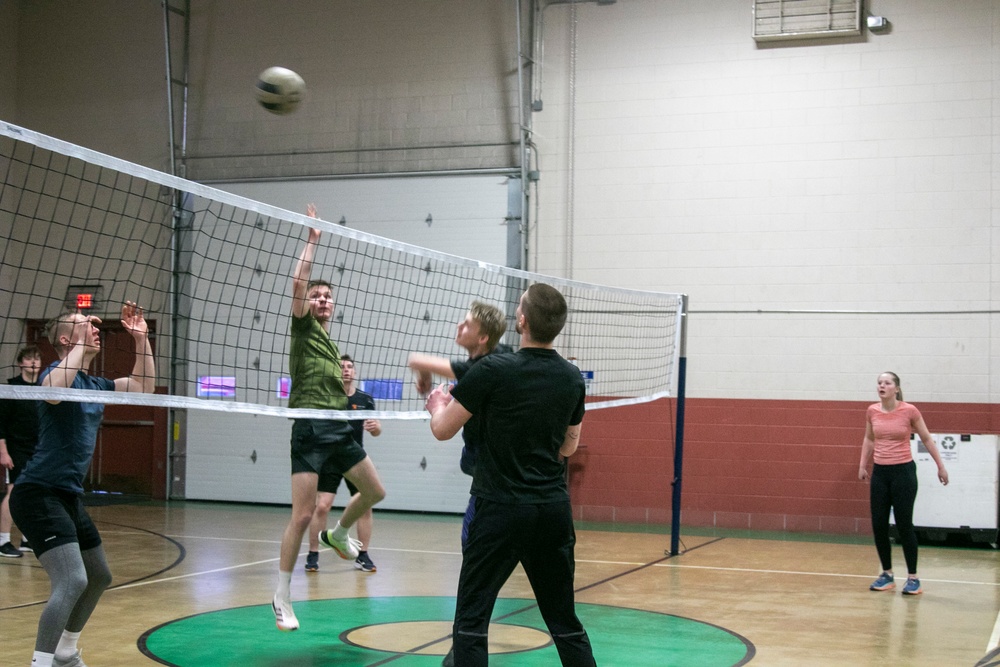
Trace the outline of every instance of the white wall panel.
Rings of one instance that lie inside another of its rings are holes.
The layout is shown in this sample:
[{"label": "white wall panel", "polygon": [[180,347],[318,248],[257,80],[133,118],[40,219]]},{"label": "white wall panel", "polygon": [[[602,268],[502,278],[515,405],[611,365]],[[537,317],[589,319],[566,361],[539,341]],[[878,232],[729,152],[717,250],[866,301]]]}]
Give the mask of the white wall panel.
[{"label": "white wall panel", "polygon": [[[186,497],[190,499],[290,504],[290,420],[265,416],[189,411],[187,422],[189,444],[188,448]],[[462,445],[460,436],[443,443],[431,437],[427,421],[383,421],[383,434],[377,438],[366,436],[365,447],[379,472],[388,495],[378,508],[440,512],[463,512],[467,503],[471,478],[460,472],[459,459]],[[346,487],[342,485],[335,504],[342,506],[348,499]]]}]

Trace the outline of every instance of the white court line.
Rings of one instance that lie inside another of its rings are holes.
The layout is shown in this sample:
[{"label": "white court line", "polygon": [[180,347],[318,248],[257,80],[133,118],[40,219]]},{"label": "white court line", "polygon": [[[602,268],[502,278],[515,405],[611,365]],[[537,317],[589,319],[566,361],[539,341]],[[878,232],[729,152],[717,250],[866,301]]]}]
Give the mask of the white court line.
[{"label": "white court line", "polygon": [[171,539],[184,540],[202,539],[207,540],[256,543],[280,544],[280,540],[271,540],[240,538],[229,538],[216,536],[174,535],[155,533],[143,530],[101,530],[102,535],[120,534],[118,535],[151,535],[167,537]]},{"label": "white court line", "polygon": [[[116,591],[155,584],[169,582],[211,574],[278,562],[280,557],[257,561],[169,577],[145,580],[140,582],[114,587]],[[278,541],[256,540],[250,540],[243,538],[225,538],[214,536],[164,535],[173,539],[202,539],[222,541],[264,542],[278,544]],[[379,551],[437,555],[461,555],[460,552],[454,552],[406,549],[380,548]],[[306,556],[307,552],[300,552],[298,557]]]},{"label": "white court line", "polygon": [[[651,567],[763,574],[773,574],[843,578],[870,578],[871,574],[857,574],[751,568],[691,565],[668,562],[653,563]],[[170,581],[243,568],[268,563],[276,562],[280,558],[272,558],[259,561],[161,579],[154,579],[118,587],[115,590],[161,582]],[[174,540],[197,539],[223,541],[236,541],[279,544],[277,540],[252,540],[244,538],[230,538],[215,536],[181,535],[164,535]],[[379,547],[376,551],[417,554],[460,556],[460,552],[449,551],[390,548]],[[938,583],[1000,587],[1000,582],[984,582],[944,579],[937,579],[922,577],[923,581]],[[585,563],[622,566],[642,566],[648,563],[641,562],[577,559],[577,563]],[[1000,642],[1000,617],[999,615],[990,642],[993,648]],[[303,552],[298,555],[303,556],[307,552]]]},{"label": "white court line", "polygon": [[280,557],[220,568],[159,579],[152,579],[116,587],[112,589],[116,591],[143,586],[174,581],[215,573],[222,572],[260,565],[279,561]]}]

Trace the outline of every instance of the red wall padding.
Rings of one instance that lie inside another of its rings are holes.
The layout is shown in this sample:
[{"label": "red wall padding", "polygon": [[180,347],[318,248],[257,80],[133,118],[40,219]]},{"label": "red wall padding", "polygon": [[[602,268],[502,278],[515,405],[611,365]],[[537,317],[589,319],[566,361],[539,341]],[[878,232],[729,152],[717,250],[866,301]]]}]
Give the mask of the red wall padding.
[{"label": "red wall padding", "polygon": [[[686,399],[681,525],[834,533],[870,533],[867,484],[857,479],[866,408],[872,402],[715,399]],[[576,519],[588,521],[669,524],[675,431],[675,400],[665,399],[648,404],[587,412],[579,451],[570,461],[570,485]],[[1000,433],[1000,404],[916,403],[932,433]]]}]

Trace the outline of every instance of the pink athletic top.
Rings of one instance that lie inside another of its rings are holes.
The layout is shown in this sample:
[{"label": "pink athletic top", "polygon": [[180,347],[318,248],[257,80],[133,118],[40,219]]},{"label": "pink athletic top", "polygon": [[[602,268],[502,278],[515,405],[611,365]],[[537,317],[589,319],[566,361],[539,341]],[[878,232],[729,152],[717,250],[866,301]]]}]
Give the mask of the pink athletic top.
[{"label": "pink athletic top", "polygon": [[874,436],[874,463],[881,465],[892,465],[906,463],[912,460],[910,439],[914,424],[921,416],[919,410],[911,404],[900,401],[894,410],[887,413],[882,411],[880,402],[870,405],[867,410],[867,418],[871,424]]}]

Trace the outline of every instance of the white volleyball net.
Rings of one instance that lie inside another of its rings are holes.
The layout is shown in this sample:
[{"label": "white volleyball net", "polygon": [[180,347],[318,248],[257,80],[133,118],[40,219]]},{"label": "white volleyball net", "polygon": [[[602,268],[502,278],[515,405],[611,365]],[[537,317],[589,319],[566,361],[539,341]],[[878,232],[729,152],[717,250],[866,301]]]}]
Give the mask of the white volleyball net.
[{"label": "white volleyball net", "polygon": [[[381,410],[374,416],[402,419],[427,417],[405,361],[411,351],[459,358],[462,352],[454,343],[455,328],[474,299],[498,305],[512,319],[521,292],[533,282],[548,282],[564,292],[570,309],[568,323],[555,344],[562,356],[575,359],[587,383],[591,409],[648,401],[671,395],[676,382],[682,295],[609,288],[520,271],[400,243],[240,197],[0,122],[0,257],[0,364],[12,364],[20,347],[38,342],[46,362],[55,356],[42,336],[45,322],[71,307],[104,319],[109,345],[125,299],[140,303],[152,328],[159,385],[166,394],[101,393],[100,402],[242,412],[297,417],[346,417],[347,413],[287,408],[291,273],[311,226],[323,230],[311,277],[332,283],[337,304],[330,336],[364,367],[364,390],[374,395]],[[85,392],[0,385],[0,398],[94,400]],[[128,354],[115,354],[107,347],[94,373],[114,377],[129,373]],[[503,341],[516,347],[513,325]]]}]

